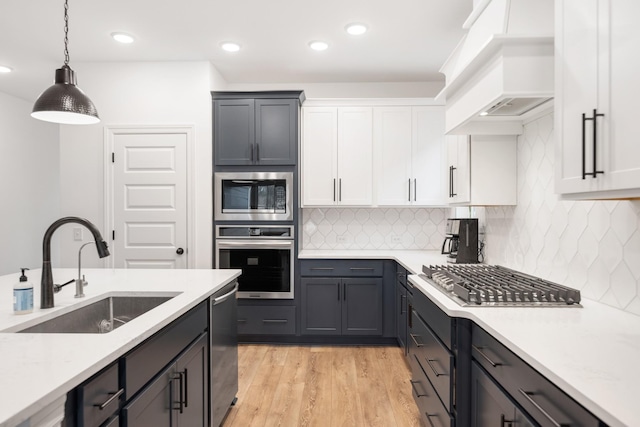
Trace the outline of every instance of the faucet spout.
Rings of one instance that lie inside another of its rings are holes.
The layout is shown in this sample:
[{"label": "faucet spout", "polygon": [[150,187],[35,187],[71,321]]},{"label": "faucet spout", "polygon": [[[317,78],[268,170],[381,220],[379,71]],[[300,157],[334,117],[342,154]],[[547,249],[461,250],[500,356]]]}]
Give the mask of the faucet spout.
[{"label": "faucet spout", "polygon": [[93,234],[99,258],[103,258],[109,255],[108,247],[96,226],[87,220],[77,217],[66,217],[58,220],[51,224],[44,234],[43,243],[43,259],[41,285],[41,309],[54,307],[54,286],[51,265],[51,239],[55,231],[61,226],[68,223],[76,223],[84,226]]}]

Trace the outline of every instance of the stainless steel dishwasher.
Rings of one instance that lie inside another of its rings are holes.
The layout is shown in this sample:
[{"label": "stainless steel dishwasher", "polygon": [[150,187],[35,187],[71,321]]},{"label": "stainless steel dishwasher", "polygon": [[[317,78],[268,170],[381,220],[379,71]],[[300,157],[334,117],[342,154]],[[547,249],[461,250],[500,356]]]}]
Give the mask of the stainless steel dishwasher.
[{"label": "stainless steel dishwasher", "polygon": [[211,383],[210,388],[211,410],[211,427],[218,427],[224,419],[228,410],[235,402],[238,389],[238,351],[237,328],[237,303],[236,296],[239,284],[235,280],[213,295],[210,299],[210,373]]}]

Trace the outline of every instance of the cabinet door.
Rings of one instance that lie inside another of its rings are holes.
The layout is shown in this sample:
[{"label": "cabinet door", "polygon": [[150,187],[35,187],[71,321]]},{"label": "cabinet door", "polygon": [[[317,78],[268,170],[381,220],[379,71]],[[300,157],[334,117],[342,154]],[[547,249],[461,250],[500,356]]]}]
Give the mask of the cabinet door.
[{"label": "cabinet door", "polygon": [[178,389],[178,408],[182,408],[177,411],[178,426],[185,427],[207,427],[209,406],[208,395],[209,379],[208,360],[208,335],[205,331],[198,340],[191,345],[186,351],[176,362],[176,374],[182,377],[182,381],[181,388]]},{"label": "cabinet door", "polygon": [[215,100],[214,105],[214,138],[215,156],[214,160],[216,165],[250,165],[254,162],[255,142],[255,111],[253,98],[244,100]]},{"label": "cabinet door", "polygon": [[[640,148],[637,135],[637,96],[640,92],[638,46],[640,46],[640,31],[637,27],[637,18],[640,14],[640,2],[633,0],[600,0],[598,26],[602,28],[600,40],[606,40],[606,49],[600,49],[599,103],[597,112],[605,114],[599,125],[604,133],[602,146],[606,153],[603,167],[604,173],[595,180],[606,179],[608,190],[621,190],[636,189],[635,197],[640,196]],[[604,65],[602,59],[608,59],[609,63]],[[603,87],[608,93],[604,93]]]},{"label": "cabinet door", "polygon": [[301,283],[302,304],[301,311],[301,325],[303,334],[326,335],[340,335],[341,331],[341,301],[342,297],[341,290],[341,283],[339,278],[302,278]]},{"label": "cabinet door", "polygon": [[342,317],[342,335],[382,335],[382,291],[383,279],[379,278],[346,278],[342,280],[343,286]]},{"label": "cabinet door", "polygon": [[[583,152],[586,172],[593,171],[593,141],[592,122],[586,122],[584,130],[582,115],[591,116],[592,110],[598,107],[598,4],[600,0],[561,0],[556,2],[556,34],[555,43],[556,53],[555,86],[556,152],[556,191],[563,193],[594,191],[602,188],[603,179],[582,178]],[[599,151],[598,156],[602,160],[603,151]],[[583,136],[586,144],[583,150]],[[603,135],[598,135],[601,141]],[[603,148],[600,143],[599,150]]]},{"label": "cabinet door", "polygon": [[468,136],[462,135],[454,135],[452,136],[447,136],[447,166],[446,171],[447,175],[448,203],[469,203],[471,198],[470,189],[470,149]]},{"label": "cabinet door", "polygon": [[255,163],[263,165],[295,165],[297,157],[297,100],[279,99],[255,99],[255,106],[256,121],[255,124],[256,140]]},{"label": "cabinet door", "polygon": [[176,401],[177,392],[179,387],[178,381],[175,377],[175,364],[172,364],[158,375],[157,378],[148,385],[124,408],[122,412],[124,419],[124,426],[129,427],[146,427],[150,426],[159,427],[171,427],[175,425]]},{"label": "cabinet door", "polygon": [[411,160],[412,138],[411,132],[412,112],[411,107],[381,107],[374,109],[374,168],[376,204],[382,206],[400,206],[410,204],[414,197],[411,187]]},{"label": "cabinet door", "polygon": [[338,112],[338,204],[353,206],[368,206],[372,204],[372,174],[373,134],[372,107],[340,107]]},{"label": "cabinet door", "polygon": [[511,402],[507,396],[477,364],[473,361],[471,375],[471,426],[476,427],[508,425],[515,422],[515,407]]},{"label": "cabinet door", "polygon": [[338,142],[337,119],[337,109],[332,107],[304,107],[303,112],[302,163],[302,206],[325,206],[334,205],[337,200],[337,146]]},{"label": "cabinet door", "polygon": [[412,134],[411,163],[412,185],[411,194],[414,205],[431,206],[443,205],[445,201],[443,190],[442,172],[444,161],[444,142],[445,122],[444,109],[440,107],[412,107]]}]

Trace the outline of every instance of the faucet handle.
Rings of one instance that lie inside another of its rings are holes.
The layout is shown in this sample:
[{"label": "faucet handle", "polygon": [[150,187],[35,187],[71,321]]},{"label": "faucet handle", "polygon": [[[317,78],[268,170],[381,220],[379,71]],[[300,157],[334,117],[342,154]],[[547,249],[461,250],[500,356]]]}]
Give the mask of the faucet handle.
[{"label": "faucet handle", "polygon": [[75,282],[75,279],[71,279],[71,280],[59,285],[54,284],[53,287],[54,293],[56,293],[60,292],[63,287],[73,282]]}]

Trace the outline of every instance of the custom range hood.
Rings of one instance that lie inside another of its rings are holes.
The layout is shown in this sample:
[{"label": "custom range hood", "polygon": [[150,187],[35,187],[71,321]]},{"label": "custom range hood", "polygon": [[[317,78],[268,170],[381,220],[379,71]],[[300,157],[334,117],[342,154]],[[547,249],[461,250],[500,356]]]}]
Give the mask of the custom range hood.
[{"label": "custom range hood", "polygon": [[523,133],[523,121],[551,108],[554,88],[554,47],[553,43],[554,9],[553,0],[481,0],[475,2],[473,11],[463,26],[467,33],[440,70],[446,77],[446,86],[438,96],[446,105],[446,134],[499,135],[515,135]]}]

